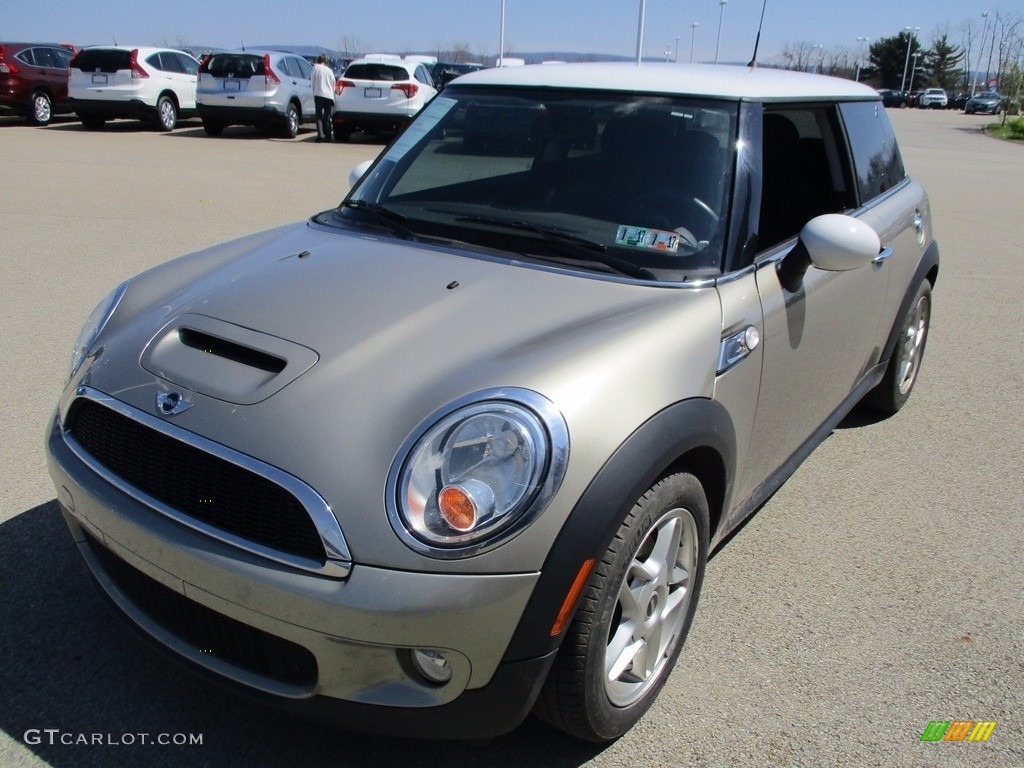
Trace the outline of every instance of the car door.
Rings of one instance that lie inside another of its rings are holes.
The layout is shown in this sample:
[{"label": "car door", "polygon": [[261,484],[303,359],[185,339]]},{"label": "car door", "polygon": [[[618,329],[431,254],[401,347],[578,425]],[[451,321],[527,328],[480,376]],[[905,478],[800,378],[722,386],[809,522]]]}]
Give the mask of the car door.
[{"label": "car door", "polygon": [[302,110],[302,120],[315,121],[315,100],[312,91],[311,83],[312,67],[307,60],[301,57],[293,57],[293,66],[298,72],[298,81],[296,85],[296,91],[300,99]]},{"label": "car door", "polygon": [[159,76],[164,82],[165,87],[175,93],[180,110],[194,110],[196,106],[196,94],[198,61],[193,68],[189,63],[191,58],[177,52],[165,50],[157,53],[147,58],[147,63],[159,70]]},{"label": "car door", "polygon": [[764,112],[763,126],[761,203],[757,228],[759,247],[753,278],[763,314],[761,384],[744,474],[751,485],[764,478],[802,452],[821,429],[831,429],[831,419],[879,359],[890,321],[883,319],[889,273],[884,260],[846,271],[826,271],[803,260],[796,238],[805,223],[819,214],[843,212],[861,216],[851,157],[836,106],[796,105]]}]

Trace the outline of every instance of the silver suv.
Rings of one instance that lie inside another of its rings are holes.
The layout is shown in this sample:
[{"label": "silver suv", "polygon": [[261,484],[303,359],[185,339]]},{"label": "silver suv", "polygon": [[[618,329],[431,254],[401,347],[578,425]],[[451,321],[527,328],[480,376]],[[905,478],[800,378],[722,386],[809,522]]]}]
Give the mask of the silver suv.
[{"label": "silver suv", "polygon": [[578,738],[599,742],[622,735],[651,707],[678,659],[696,610],[709,554],[759,508],[858,402],[890,414],[904,406],[918,381],[939,261],[926,192],[906,172],[880,95],[854,82],[800,73],[721,66],[583,64],[496,69],[464,75],[451,83],[378,158],[339,206],[302,222],[169,262],[122,284],[99,305],[82,332],[48,437],[49,468],[72,535],[102,591],[155,643],[239,688],[300,712],[335,718],[345,726],[420,737],[487,738],[515,728],[531,712]]},{"label": "silver suv", "polygon": [[310,83],[312,68],[308,61],[300,55],[277,51],[247,50],[213,53],[200,67],[197,94],[198,111],[207,135],[220,136],[226,126],[235,124],[250,125],[277,131],[287,138],[293,138],[298,134],[301,123],[315,122],[315,105]]}]

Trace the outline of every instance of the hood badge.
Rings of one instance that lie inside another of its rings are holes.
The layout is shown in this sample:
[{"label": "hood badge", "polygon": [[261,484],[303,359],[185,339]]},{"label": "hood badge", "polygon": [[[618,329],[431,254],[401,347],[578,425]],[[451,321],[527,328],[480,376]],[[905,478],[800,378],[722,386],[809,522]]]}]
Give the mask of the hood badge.
[{"label": "hood badge", "polygon": [[165,416],[170,416],[179,414],[189,409],[192,405],[180,392],[173,391],[171,392],[158,392],[156,396],[156,404],[158,413]]}]

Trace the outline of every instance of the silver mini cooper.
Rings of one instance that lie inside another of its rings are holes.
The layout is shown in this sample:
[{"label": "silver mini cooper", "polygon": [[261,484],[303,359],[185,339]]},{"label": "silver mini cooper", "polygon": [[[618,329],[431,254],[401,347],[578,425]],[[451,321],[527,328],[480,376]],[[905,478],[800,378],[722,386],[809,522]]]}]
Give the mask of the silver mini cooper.
[{"label": "silver mini cooper", "polygon": [[856,403],[895,413],[912,393],[924,351],[938,261],[926,192],[907,175],[879,94],[851,81],[750,67],[584,65],[510,67],[469,74],[451,83],[366,170],[341,204],[310,219],[183,257],[124,282],[99,305],[83,330],[48,438],[49,468],[73,536],[101,591],[144,634],[186,662],[269,702],[349,727],[418,737],[485,738],[512,730],[531,712],[579,738],[601,742],[624,734],[653,703],[677,661],[697,606],[708,554],[769,497]]}]

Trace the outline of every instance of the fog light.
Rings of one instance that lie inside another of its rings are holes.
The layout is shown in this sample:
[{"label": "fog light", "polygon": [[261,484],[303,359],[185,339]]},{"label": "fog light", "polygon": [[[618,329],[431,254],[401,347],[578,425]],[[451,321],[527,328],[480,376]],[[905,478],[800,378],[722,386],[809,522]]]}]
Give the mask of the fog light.
[{"label": "fog light", "polygon": [[437,650],[426,648],[411,649],[411,657],[415,670],[428,682],[435,685],[443,685],[450,681],[452,676],[452,670],[443,654]]}]

